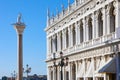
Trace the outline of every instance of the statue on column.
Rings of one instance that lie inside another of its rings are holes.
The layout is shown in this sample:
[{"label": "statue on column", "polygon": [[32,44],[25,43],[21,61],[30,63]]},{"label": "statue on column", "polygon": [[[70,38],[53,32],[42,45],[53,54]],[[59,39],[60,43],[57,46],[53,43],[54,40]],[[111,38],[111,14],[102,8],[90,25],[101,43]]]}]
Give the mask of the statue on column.
[{"label": "statue on column", "polygon": [[23,15],[19,14],[17,18],[17,23],[19,23],[20,25],[21,21],[21,16]]}]

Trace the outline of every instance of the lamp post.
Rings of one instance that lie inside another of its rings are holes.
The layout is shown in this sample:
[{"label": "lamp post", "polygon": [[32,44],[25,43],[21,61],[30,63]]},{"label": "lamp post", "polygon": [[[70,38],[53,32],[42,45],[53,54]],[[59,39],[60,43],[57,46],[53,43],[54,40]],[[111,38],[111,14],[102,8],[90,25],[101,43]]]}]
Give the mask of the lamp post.
[{"label": "lamp post", "polygon": [[[69,57],[68,59],[68,57],[64,58],[63,55],[62,51],[61,53],[60,51],[60,59],[61,59],[59,63],[58,62],[58,66],[62,67],[61,68],[61,80],[63,80],[63,71],[62,70],[63,66],[67,66],[68,64]],[[57,80],[57,71],[56,58],[55,53],[53,53],[53,62],[54,66],[56,69],[56,80]],[[65,61],[64,62],[64,60],[65,60]]]},{"label": "lamp post", "polygon": [[[61,67],[61,80],[63,80],[63,71],[62,70],[63,66],[67,66],[68,64],[69,57],[68,59],[68,57],[64,58],[63,55],[62,51],[61,53],[60,51],[60,58],[61,60],[58,65]],[[65,63],[64,61],[65,59]]]},{"label": "lamp post", "polygon": [[11,72],[11,77],[12,75],[11,80],[15,80],[16,78],[16,72],[14,70],[12,74]]},{"label": "lamp post", "polygon": [[27,63],[25,72],[27,75],[27,77],[28,79],[28,75],[31,71],[31,66],[30,68],[28,64]]}]

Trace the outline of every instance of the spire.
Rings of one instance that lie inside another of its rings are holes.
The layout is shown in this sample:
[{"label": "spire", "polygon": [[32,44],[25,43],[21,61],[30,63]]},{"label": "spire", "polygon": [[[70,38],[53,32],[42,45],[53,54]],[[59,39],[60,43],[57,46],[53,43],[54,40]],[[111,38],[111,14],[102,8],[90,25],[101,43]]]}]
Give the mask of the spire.
[{"label": "spire", "polygon": [[68,6],[70,6],[70,0],[68,0]]},{"label": "spire", "polygon": [[62,9],[62,13],[64,16],[64,5],[63,4],[61,5]]},{"label": "spire", "polygon": [[75,0],[75,6],[77,6],[77,0]]},{"label": "spire", "polygon": [[50,16],[49,7],[47,10],[47,28],[49,26],[50,22]]},{"label": "spire", "polygon": [[54,23],[54,13],[52,13],[52,18]]},{"label": "spire", "polygon": [[68,11],[70,11],[70,0],[68,0]]},{"label": "spire", "polygon": [[61,8],[62,6],[62,12],[64,9],[64,5],[62,3]]},{"label": "spire", "polygon": [[56,8],[56,12],[58,19],[59,17],[59,12],[57,6]]}]

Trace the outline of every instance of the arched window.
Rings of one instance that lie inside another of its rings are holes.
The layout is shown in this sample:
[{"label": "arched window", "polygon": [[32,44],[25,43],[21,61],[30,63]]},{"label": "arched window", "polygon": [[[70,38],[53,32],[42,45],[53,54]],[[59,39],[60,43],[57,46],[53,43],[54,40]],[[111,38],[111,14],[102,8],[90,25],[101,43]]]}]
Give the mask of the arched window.
[{"label": "arched window", "polygon": [[68,48],[69,44],[69,37],[68,33],[68,29],[67,27],[66,34],[66,48]]},{"label": "arched window", "polygon": [[80,27],[80,43],[82,43],[84,39],[83,28],[83,24],[81,20]]},{"label": "arched window", "polygon": [[76,35],[75,28],[75,24],[73,24],[73,47],[76,43]]},{"label": "arched window", "polygon": [[115,32],[115,17],[114,10],[114,6],[111,6],[110,13],[110,33]]},{"label": "arched window", "polygon": [[93,19],[89,18],[88,23],[88,39],[91,40],[93,38],[92,33],[92,20]]},{"label": "arched window", "polygon": [[102,14],[100,10],[98,17],[98,34],[99,38],[101,36],[103,36],[103,25]]}]

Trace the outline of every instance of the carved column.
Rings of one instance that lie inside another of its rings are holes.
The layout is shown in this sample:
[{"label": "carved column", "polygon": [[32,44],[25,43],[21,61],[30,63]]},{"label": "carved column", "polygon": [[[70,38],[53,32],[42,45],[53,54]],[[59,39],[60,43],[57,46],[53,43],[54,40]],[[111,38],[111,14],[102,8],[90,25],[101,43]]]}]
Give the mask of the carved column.
[{"label": "carved column", "polygon": [[99,24],[98,23],[98,11],[96,11],[95,15],[96,27],[96,37],[94,38],[98,38],[98,28]]},{"label": "carved column", "polygon": [[78,45],[78,25],[76,21],[75,25],[75,29],[76,37],[76,45]]},{"label": "carved column", "polygon": [[69,63],[70,68],[69,75],[69,79],[72,80],[72,65],[73,64]]},{"label": "carved column", "polygon": [[66,31],[68,30],[64,29],[64,46],[63,44],[64,48],[65,50],[66,48]]},{"label": "carved column", "polygon": [[50,80],[51,79],[50,76],[50,69],[51,68],[47,67],[47,79]]},{"label": "carved column", "polygon": [[60,42],[59,37],[59,33],[56,33],[57,37],[57,51],[59,51],[59,40]]},{"label": "carved column", "polygon": [[68,36],[69,40],[68,38],[69,42],[68,44],[70,48],[71,46],[71,41],[72,43],[71,38],[71,30],[69,25],[68,27],[68,34],[69,38]]},{"label": "carved column", "polygon": [[108,5],[106,10],[107,18],[107,34],[111,33],[110,32],[110,5]]},{"label": "carved column", "polygon": [[76,79],[77,80],[77,76],[78,70],[78,61],[75,62],[76,68],[76,74],[75,72],[76,76],[75,75]]},{"label": "carved column", "polygon": [[105,16],[107,16],[105,11],[105,7],[103,7],[101,11],[102,13],[103,26],[103,36],[106,35],[107,29],[106,30],[107,24],[107,17]]},{"label": "carved column", "polygon": [[92,23],[93,29],[92,27],[93,31],[92,29],[93,33],[92,31],[93,39],[95,38],[95,16],[93,12],[91,19],[92,17]]},{"label": "carved column", "polygon": [[62,40],[63,44],[62,42],[63,51],[65,48],[65,30],[66,29],[62,30]]},{"label": "carved column", "polygon": [[116,38],[120,38],[120,33],[119,35],[120,29],[120,1],[116,1],[116,4],[114,1],[113,5],[115,6],[114,14],[115,12],[116,18],[115,16],[116,21],[115,19],[116,24],[115,22],[116,32]]},{"label": "carved column", "polygon": [[77,35],[77,44],[80,44],[80,21],[78,21],[77,26],[77,32],[78,30]]},{"label": "carved column", "polygon": [[83,30],[84,34],[83,32],[84,36],[84,43],[86,40],[86,27],[85,23],[86,25],[85,18],[83,18]]},{"label": "carved column", "polygon": [[61,43],[60,45],[60,32],[57,33],[58,38],[57,36],[58,40],[58,45],[57,48],[58,46],[58,50],[59,52],[61,48],[60,47]]},{"label": "carved column", "polygon": [[70,28],[71,30],[71,48],[73,45],[73,23]]},{"label": "carved column", "polygon": [[86,32],[86,36],[85,34],[86,38],[86,41],[90,40],[89,39],[90,34],[89,33],[89,24],[88,26],[89,17],[86,17],[86,21],[85,25],[86,29],[85,28]]}]

